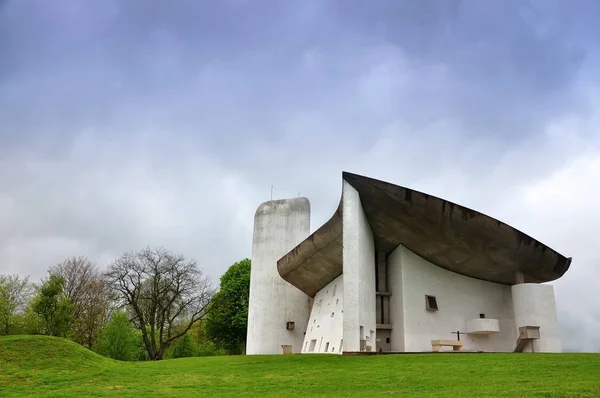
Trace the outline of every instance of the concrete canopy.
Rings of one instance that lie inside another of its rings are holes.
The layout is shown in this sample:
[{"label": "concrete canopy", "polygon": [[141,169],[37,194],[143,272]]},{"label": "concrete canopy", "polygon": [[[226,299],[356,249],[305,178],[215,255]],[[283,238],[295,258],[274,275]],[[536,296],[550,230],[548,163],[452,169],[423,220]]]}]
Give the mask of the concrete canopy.
[{"label": "concrete canopy", "polygon": [[[434,196],[360,175],[343,172],[342,178],[359,192],[361,202],[373,233],[376,250],[389,254],[400,244],[429,261],[445,269],[478,279],[509,285],[515,284],[517,272],[523,273],[524,282],[541,283],[558,279],[568,270],[571,260],[533,238],[514,228],[489,216]],[[342,257],[343,195],[335,214],[322,226],[278,261],[277,266],[281,277],[311,297],[343,272]]]}]

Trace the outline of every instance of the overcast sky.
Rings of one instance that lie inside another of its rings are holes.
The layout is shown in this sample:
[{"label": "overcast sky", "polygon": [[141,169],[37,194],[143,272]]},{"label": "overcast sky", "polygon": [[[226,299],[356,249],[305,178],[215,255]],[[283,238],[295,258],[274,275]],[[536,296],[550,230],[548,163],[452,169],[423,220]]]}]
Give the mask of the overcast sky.
[{"label": "overcast sky", "polygon": [[126,251],[157,244],[195,259],[216,282],[231,263],[250,256],[254,210],[274,192],[274,198],[305,196],[312,202],[311,231],[327,220],[336,209],[341,192],[341,171],[346,170],[421,190],[487,213],[541,240],[574,261],[566,275],[554,284],[565,350],[600,351],[600,297],[597,293],[600,255],[600,138],[599,79],[600,3],[593,1],[553,1],[313,0],[293,1],[0,0],[0,273],[18,273],[39,280],[50,266],[70,256],[86,255],[102,267]]}]

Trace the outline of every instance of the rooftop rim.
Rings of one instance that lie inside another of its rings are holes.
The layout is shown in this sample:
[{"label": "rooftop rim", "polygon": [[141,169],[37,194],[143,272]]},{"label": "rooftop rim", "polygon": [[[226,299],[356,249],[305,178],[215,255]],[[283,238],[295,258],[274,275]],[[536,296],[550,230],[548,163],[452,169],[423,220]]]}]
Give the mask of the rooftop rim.
[{"label": "rooftop rim", "polygon": [[[372,178],[343,171],[342,184],[347,183],[358,191],[363,208],[373,233],[376,250],[389,255],[397,246],[402,245],[434,264],[451,271],[467,276],[487,281],[509,285],[515,284],[517,273],[522,273],[524,282],[541,283],[558,279],[569,269],[572,259],[564,256],[530,236],[511,226],[485,214],[432,195]],[[343,272],[342,256],[343,238],[343,207],[344,189],[337,209],[331,218],[277,262],[278,271],[282,278],[312,297],[320,290]]]}]

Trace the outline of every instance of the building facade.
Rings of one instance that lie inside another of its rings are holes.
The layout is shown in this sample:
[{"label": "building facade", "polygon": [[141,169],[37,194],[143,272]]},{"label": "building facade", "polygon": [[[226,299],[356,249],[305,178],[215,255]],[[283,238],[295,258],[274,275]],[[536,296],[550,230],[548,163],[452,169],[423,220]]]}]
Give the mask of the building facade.
[{"label": "building facade", "polygon": [[255,214],[247,343],[246,354],[392,352],[429,352],[439,350],[498,352],[526,351],[543,352],[561,352],[561,343],[553,287],[545,283],[561,277],[569,268],[571,260],[516,229],[486,215],[430,195],[355,174],[343,173],[341,202],[330,220],[310,235],[310,204],[306,198],[271,201],[261,205]]}]

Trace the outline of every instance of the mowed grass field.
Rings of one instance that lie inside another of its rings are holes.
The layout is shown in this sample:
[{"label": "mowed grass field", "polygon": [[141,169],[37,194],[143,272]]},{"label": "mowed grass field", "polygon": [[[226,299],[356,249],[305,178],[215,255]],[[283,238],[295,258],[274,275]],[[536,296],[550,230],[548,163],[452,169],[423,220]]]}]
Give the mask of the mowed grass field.
[{"label": "mowed grass field", "polygon": [[266,397],[307,396],[316,397],[349,396],[371,397],[382,396],[439,397],[600,397],[600,354],[416,354],[346,357],[329,355],[241,356],[175,359],[156,362],[123,363],[102,357],[68,340],[41,336],[11,336],[0,338],[0,397],[101,397],[108,396],[131,397],[195,397],[246,396]]}]

